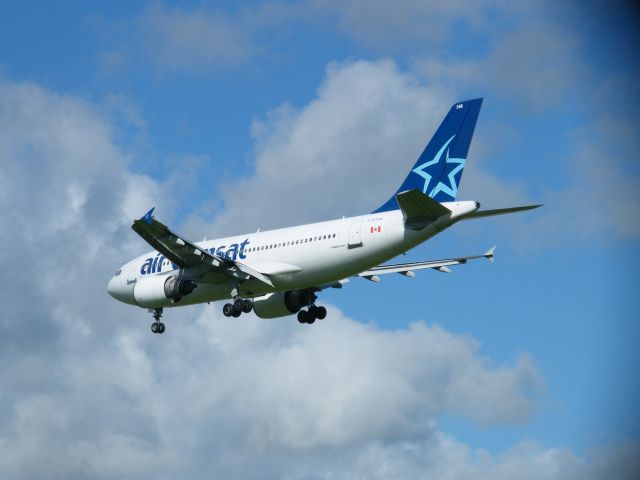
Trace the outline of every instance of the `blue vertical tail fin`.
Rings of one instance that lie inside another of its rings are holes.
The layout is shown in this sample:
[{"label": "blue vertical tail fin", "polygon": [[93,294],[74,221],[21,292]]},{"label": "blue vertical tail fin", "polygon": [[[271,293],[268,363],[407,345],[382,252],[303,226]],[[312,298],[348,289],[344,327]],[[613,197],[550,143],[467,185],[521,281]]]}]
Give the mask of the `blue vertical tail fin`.
[{"label": "blue vertical tail fin", "polygon": [[482,103],[482,98],[455,103],[396,193],[385,203],[372,213],[394,210],[399,208],[396,198],[397,193],[413,189],[417,189],[440,203],[455,200],[476,123]]}]

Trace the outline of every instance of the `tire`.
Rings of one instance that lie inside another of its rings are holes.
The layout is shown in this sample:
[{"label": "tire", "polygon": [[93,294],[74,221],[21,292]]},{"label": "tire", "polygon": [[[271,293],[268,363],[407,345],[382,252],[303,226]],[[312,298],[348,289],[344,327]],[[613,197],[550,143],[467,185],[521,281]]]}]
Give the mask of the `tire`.
[{"label": "tire", "polygon": [[151,326],[151,330],[154,334],[157,333],[158,333],[158,324],[154,322]]},{"label": "tire", "polygon": [[327,311],[325,307],[321,306],[317,308],[316,317],[321,320],[325,319],[327,314]]},{"label": "tire", "polygon": [[160,323],[158,326],[158,333],[160,334],[164,333],[165,329],[165,325],[164,323]]},{"label": "tire", "polygon": [[234,309],[233,305],[230,303],[226,303],[223,307],[223,313],[226,317],[230,317],[233,315]]},{"label": "tire", "polygon": [[242,313],[242,312],[244,308],[244,301],[241,299],[236,299],[233,304],[234,311],[235,310],[239,312]]},{"label": "tire", "polygon": [[241,310],[239,311],[234,309],[232,315],[235,318],[241,317],[240,316],[242,312]]},{"label": "tire", "polygon": [[251,312],[253,308],[253,304],[251,300],[244,300],[243,312],[245,313],[249,313]]},{"label": "tire", "polygon": [[307,312],[304,310],[300,310],[297,315],[298,321],[299,323],[303,324],[307,323]]},{"label": "tire", "polygon": [[307,324],[312,324],[316,321],[316,317],[311,315],[308,315],[307,320]]}]

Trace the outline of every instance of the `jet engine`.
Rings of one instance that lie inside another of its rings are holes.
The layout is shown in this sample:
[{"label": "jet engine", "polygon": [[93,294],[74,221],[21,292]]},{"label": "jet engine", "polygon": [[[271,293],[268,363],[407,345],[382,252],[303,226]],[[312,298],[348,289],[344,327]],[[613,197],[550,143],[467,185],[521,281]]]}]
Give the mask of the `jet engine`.
[{"label": "jet engine", "polygon": [[316,299],[316,295],[310,290],[292,290],[294,291],[279,292],[268,294],[260,297],[256,297],[253,301],[253,309],[257,316],[261,318],[275,318],[294,314],[306,306],[313,303]]},{"label": "jet engine", "polygon": [[178,301],[184,296],[189,295],[198,285],[191,280],[185,280],[173,275],[167,276],[163,275],[147,277],[141,279],[135,284],[133,292],[135,302],[141,307],[150,308],[157,308],[169,305]]}]

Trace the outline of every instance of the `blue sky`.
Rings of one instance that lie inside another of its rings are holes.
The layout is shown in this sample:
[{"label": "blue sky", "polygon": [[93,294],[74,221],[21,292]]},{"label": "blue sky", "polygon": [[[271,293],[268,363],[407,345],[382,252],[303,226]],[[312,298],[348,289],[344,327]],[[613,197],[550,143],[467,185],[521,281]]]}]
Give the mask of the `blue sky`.
[{"label": "blue sky", "polygon": [[[576,3],[479,1],[449,3],[310,0],[306,2],[109,2],[27,2],[2,6],[0,18],[0,201],[5,279],[0,298],[7,309],[0,325],[0,466],[6,478],[163,478],[217,476],[241,478],[431,478],[530,478],[632,478],[638,471],[639,414],[636,274],[640,228],[637,108],[639,101],[637,11],[624,1],[603,9],[597,2]],[[406,260],[481,253],[497,243],[497,262],[464,265],[448,275],[425,271],[414,278],[386,278],[378,285],[354,278],[343,290],[322,294],[331,314],[322,324],[302,330],[293,317],[268,322],[248,315],[233,323],[220,315],[221,304],[167,311],[167,333],[161,338],[149,334],[147,312],[116,304],[106,295],[105,283],[118,266],[148,248],[129,228],[131,220],[156,205],[158,216],[194,240],[333,218],[372,211],[397,188],[452,102],[481,96],[485,98],[458,197],[477,200],[488,208],[542,202],[546,207],[535,212],[461,224],[407,254]]]}]

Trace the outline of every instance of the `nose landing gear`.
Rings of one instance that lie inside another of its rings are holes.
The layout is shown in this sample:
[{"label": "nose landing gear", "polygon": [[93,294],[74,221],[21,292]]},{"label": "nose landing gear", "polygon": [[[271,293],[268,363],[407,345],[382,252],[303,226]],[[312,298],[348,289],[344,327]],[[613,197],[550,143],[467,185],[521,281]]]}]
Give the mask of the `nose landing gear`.
[{"label": "nose landing gear", "polygon": [[151,326],[151,332],[161,334],[165,332],[165,325],[159,320],[162,316],[163,310],[162,308],[149,309],[152,314],[155,321]]}]

